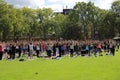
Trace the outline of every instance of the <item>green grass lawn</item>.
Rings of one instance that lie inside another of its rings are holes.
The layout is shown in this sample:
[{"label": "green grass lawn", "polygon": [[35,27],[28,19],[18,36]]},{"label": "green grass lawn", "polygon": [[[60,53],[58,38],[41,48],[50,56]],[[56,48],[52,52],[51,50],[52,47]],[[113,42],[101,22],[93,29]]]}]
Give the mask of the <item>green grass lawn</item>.
[{"label": "green grass lawn", "polygon": [[60,60],[51,60],[41,59],[37,59],[30,61],[32,60],[27,60],[23,62],[19,62],[19,60],[9,61],[5,61],[7,60],[0,61],[0,80],[120,80],[120,50],[118,53],[117,51],[115,57],[111,56],[107,56],[95,57],[94,56],[90,57],[77,57],[75,58],[65,57]]}]

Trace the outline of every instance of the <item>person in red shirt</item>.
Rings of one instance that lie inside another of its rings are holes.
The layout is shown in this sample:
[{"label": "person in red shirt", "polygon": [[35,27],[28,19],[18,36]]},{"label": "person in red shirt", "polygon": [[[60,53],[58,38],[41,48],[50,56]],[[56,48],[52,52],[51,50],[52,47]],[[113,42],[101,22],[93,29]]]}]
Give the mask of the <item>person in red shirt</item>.
[{"label": "person in red shirt", "polygon": [[2,45],[0,43],[0,60],[2,60],[3,52]]},{"label": "person in red shirt", "polygon": [[97,47],[99,54],[99,56],[103,56],[102,53],[102,47],[100,42],[99,42]]}]

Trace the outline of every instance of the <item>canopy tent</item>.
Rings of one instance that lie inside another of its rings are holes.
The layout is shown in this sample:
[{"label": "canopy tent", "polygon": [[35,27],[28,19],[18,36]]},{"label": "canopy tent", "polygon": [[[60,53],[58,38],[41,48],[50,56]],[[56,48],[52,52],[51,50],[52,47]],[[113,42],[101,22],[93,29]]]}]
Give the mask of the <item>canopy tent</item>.
[{"label": "canopy tent", "polygon": [[120,40],[120,37],[115,37],[112,39],[116,40]]}]

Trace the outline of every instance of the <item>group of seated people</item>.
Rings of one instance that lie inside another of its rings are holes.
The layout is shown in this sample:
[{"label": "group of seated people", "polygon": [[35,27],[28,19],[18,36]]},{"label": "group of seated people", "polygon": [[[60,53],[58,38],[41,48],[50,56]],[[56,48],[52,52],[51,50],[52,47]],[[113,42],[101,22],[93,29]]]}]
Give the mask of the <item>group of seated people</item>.
[{"label": "group of seated people", "polygon": [[14,41],[0,42],[0,60],[4,59],[13,60],[17,58],[20,58],[24,56],[25,54],[29,59],[33,59],[33,56],[37,56],[37,58],[39,58],[43,57],[51,59],[51,58],[54,59],[60,58],[67,55],[70,55],[70,57],[79,56],[89,56],[94,55],[96,58],[99,54],[99,56],[103,56],[102,52],[105,51],[103,52],[107,55],[113,55],[114,57],[115,53],[115,49],[119,50],[119,44],[120,46],[119,42],[118,42],[111,40],[105,40],[101,41],[97,40],[83,40],[85,41],[77,40],[49,40],[43,41],[45,40],[31,41],[22,40],[20,41]]}]

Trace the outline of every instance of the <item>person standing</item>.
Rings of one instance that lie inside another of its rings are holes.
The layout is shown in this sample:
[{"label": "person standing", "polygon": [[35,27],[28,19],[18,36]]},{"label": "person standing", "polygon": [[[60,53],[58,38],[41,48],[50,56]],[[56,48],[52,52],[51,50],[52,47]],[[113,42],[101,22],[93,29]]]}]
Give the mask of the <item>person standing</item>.
[{"label": "person standing", "polygon": [[115,53],[115,47],[113,43],[111,41],[110,44],[110,48],[109,46],[110,50],[110,55],[111,53],[114,57]]},{"label": "person standing", "polygon": [[18,51],[18,58],[22,57],[21,56],[21,51],[22,53],[21,49],[21,45],[19,43],[19,45],[18,48],[19,46]]},{"label": "person standing", "polygon": [[52,43],[48,43],[48,50],[47,54],[48,58],[51,58],[53,49],[53,47]]},{"label": "person standing", "polygon": [[120,42],[118,40],[117,45],[117,52],[119,50]]},{"label": "person standing", "polygon": [[37,56],[39,59],[40,47],[38,43],[36,46],[36,50]]},{"label": "person standing", "polygon": [[84,42],[81,46],[81,56],[85,56],[86,54],[86,44]]},{"label": "person standing", "polygon": [[115,56],[115,47],[113,43],[112,50],[112,55]]},{"label": "person standing", "polygon": [[90,56],[89,49],[89,44],[87,42],[86,46],[85,51],[86,49],[86,53],[89,57]]},{"label": "person standing", "polygon": [[65,54],[65,47],[63,43],[62,42],[61,48],[62,56],[66,55]]},{"label": "person standing", "polygon": [[74,46],[73,41],[70,45],[70,57],[73,57],[74,50]]},{"label": "person standing", "polygon": [[56,43],[54,43],[53,48],[53,56],[56,56]]},{"label": "person standing", "polygon": [[8,48],[9,52],[8,50],[9,57],[10,55],[9,59],[12,59],[12,44],[10,44]]},{"label": "person standing", "polygon": [[99,54],[99,56],[102,56],[102,47],[100,42],[99,42],[97,47]]},{"label": "person standing", "polygon": [[59,57],[62,57],[62,54],[61,51],[62,53],[61,48],[61,44],[60,42],[58,46],[59,48]]},{"label": "person standing", "polygon": [[19,55],[18,51],[19,53],[19,47],[17,43],[15,47],[16,47],[16,53]]},{"label": "person standing", "polygon": [[56,58],[58,56],[59,52],[59,45],[57,41],[56,46]]},{"label": "person standing", "polygon": [[79,55],[79,47],[77,42],[74,46],[74,49],[77,56]]},{"label": "person standing", "polygon": [[0,60],[2,60],[3,53],[3,49],[1,43],[0,45]]},{"label": "person standing", "polygon": [[94,56],[97,57],[97,44],[95,42],[93,52],[94,52]]},{"label": "person standing", "polygon": [[15,59],[15,56],[16,48],[13,42],[11,49],[11,53],[12,55],[11,59]]},{"label": "person standing", "polygon": [[33,53],[34,49],[33,48],[33,44],[31,42],[29,45],[29,49],[30,59],[33,59]]}]

